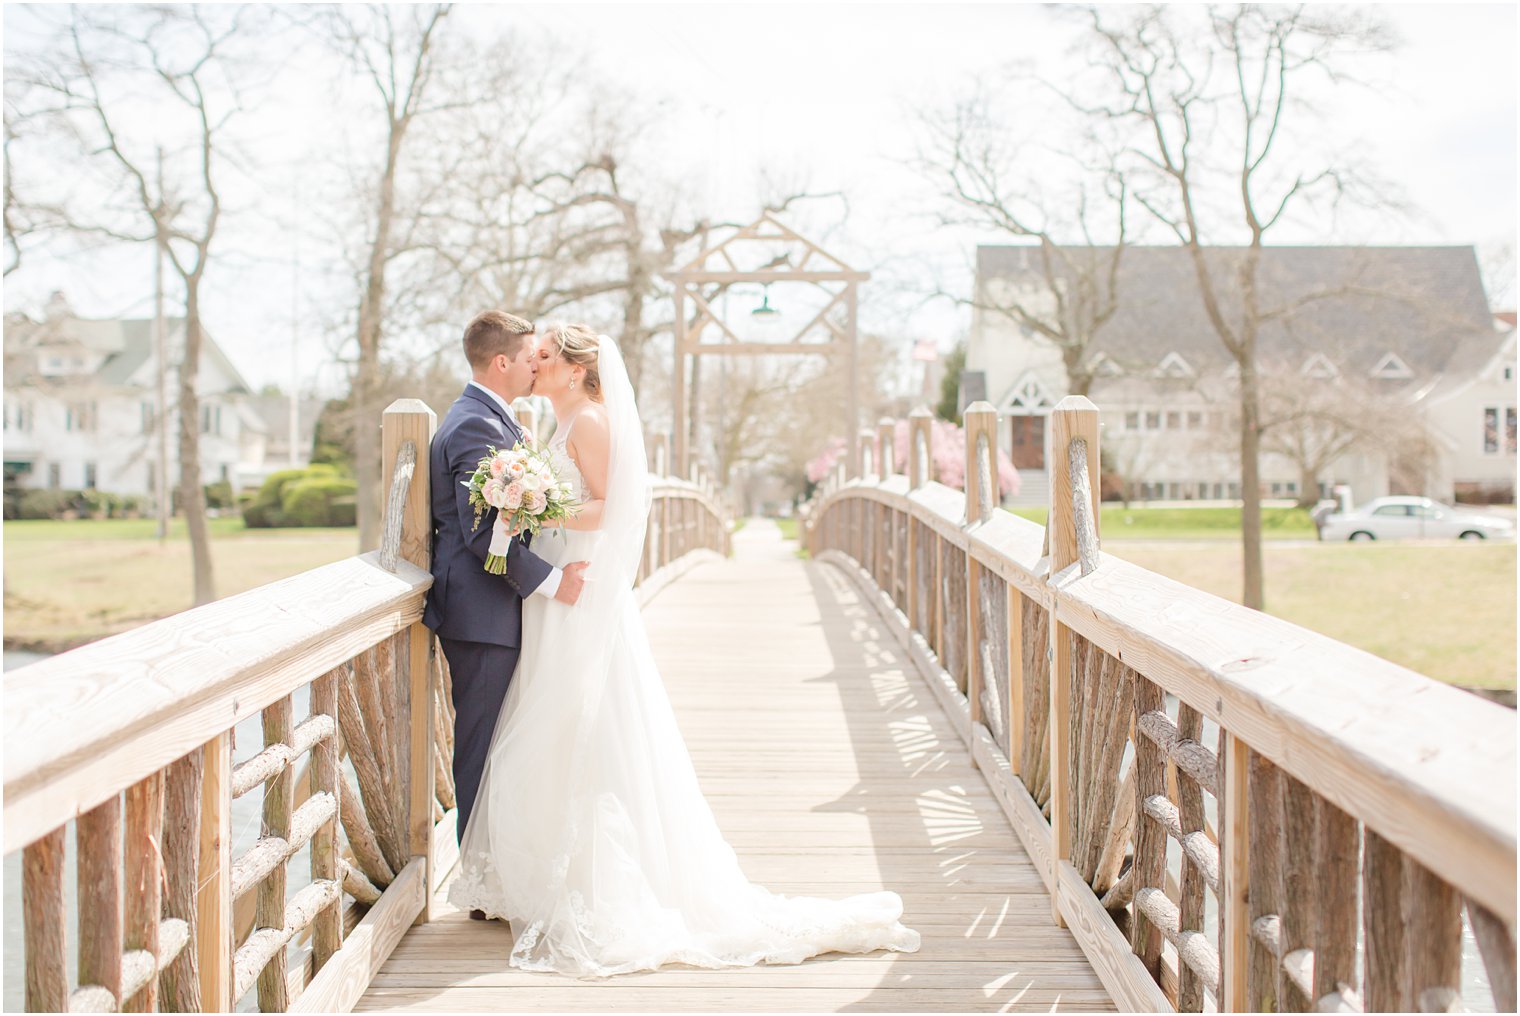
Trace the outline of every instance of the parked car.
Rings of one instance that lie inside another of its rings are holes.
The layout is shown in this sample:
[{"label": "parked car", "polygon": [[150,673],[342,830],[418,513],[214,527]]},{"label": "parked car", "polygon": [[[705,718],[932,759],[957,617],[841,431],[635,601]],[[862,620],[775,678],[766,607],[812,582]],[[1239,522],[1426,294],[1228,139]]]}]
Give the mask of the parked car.
[{"label": "parked car", "polygon": [[1493,538],[1512,539],[1517,535],[1514,522],[1501,516],[1478,513],[1452,507],[1424,497],[1408,496],[1388,496],[1374,499],[1349,512],[1331,514],[1325,517],[1320,532],[1321,540],[1435,539],[1443,538],[1480,539]]}]

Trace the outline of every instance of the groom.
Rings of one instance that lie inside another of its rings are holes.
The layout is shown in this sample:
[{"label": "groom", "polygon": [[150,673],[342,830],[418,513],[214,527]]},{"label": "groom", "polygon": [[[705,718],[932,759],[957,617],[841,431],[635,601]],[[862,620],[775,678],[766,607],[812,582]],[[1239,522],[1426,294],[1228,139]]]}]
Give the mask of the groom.
[{"label": "groom", "polygon": [[432,583],[422,621],[437,634],[450,669],[455,717],[454,779],[458,809],[456,832],[461,841],[476,798],[497,718],[519,656],[522,598],[537,593],[573,606],[581,593],[586,562],[571,563],[561,571],[530,552],[527,534],[514,539],[506,557],[506,574],[497,577],[483,570],[495,512],[485,512],[477,529],[465,485],[490,446],[502,451],[524,437],[510,409],[510,400],[530,394],[537,372],[533,325],[519,317],[493,310],[478,315],[465,329],[463,346],[473,377],[447,414],[431,443]]}]

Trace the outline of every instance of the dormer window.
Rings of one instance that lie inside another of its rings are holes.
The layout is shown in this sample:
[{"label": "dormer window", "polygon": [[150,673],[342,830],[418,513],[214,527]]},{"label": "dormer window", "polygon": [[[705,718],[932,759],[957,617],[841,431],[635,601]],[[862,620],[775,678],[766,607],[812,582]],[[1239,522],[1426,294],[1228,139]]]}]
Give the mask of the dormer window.
[{"label": "dormer window", "polygon": [[1156,374],[1161,377],[1174,378],[1189,378],[1197,376],[1195,370],[1177,352],[1169,352],[1156,367]]},{"label": "dormer window", "polygon": [[1118,363],[1106,354],[1101,352],[1094,355],[1088,362],[1088,369],[1093,377],[1113,377],[1123,374],[1123,370]]},{"label": "dormer window", "polygon": [[1301,368],[1301,374],[1307,377],[1322,379],[1333,379],[1339,376],[1339,372],[1333,364],[1321,353],[1315,353],[1304,364]]},{"label": "dormer window", "polygon": [[1390,351],[1383,356],[1372,370],[1370,376],[1377,379],[1400,380],[1411,379],[1414,375],[1405,362],[1395,353]]},{"label": "dormer window", "polygon": [[1008,411],[1027,413],[1051,408],[1053,403],[1036,377],[1028,373],[1017,385],[1007,407]]}]

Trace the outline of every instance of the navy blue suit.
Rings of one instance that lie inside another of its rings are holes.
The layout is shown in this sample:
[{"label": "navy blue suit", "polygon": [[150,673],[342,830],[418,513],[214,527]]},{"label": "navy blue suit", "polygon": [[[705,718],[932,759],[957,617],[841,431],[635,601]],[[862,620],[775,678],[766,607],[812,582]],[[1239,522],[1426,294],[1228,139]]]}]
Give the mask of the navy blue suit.
[{"label": "navy blue suit", "polygon": [[433,584],[428,594],[422,621],[437,634],[450,668],[455,719],[454,777],[458,810],[457,834],[461,838],[473,807],[494,728],[520,652],[522,598],[533,593],[551,572],[551,566],[528,550],[530,536],[514,540],[507,557],[505,576],[493,575],[483,570],[496,512],[484,511],[477,529],[465,485],[489,447],[508,449],[522,436],[519,426],[491,397],[470,384],[450,408],[430,445]]}]

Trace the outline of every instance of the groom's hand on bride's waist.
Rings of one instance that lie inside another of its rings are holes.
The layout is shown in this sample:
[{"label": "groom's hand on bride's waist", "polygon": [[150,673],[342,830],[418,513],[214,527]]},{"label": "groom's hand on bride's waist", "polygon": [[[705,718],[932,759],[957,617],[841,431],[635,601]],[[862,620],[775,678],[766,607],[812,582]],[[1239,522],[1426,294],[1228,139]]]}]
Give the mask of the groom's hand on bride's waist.
[{"label": "groom's hand on bride's waist", "polygon": [[573,605],[577,602],[584,585],[583,573],[590,562],[581,561],[572,563],[564,567],[561,581],[554,598],[567,605]]}]

